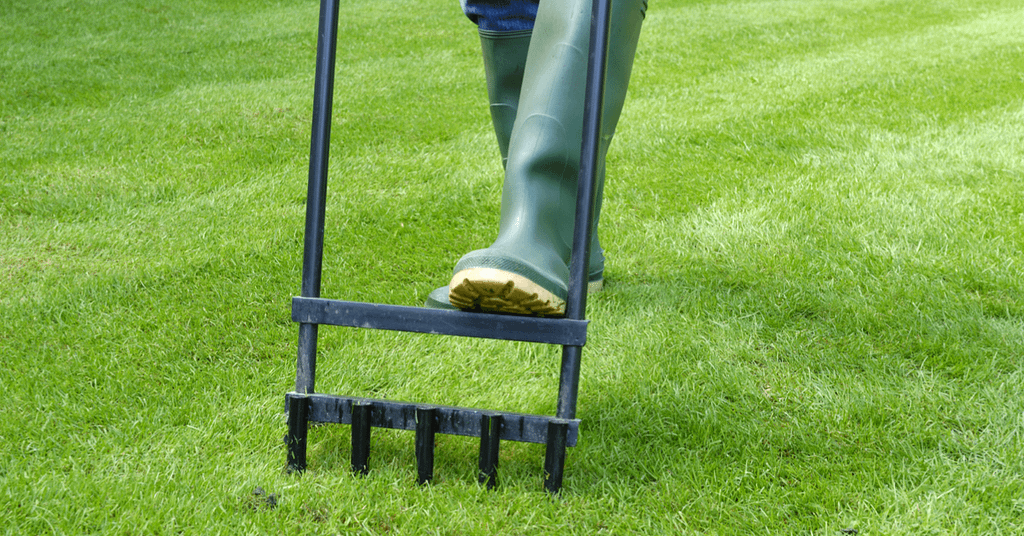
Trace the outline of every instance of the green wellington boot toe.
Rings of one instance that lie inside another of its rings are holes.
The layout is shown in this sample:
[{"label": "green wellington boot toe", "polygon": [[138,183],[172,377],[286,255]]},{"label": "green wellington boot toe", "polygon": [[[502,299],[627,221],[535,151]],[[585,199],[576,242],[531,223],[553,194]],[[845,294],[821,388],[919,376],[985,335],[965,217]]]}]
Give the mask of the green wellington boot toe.
[{"label": "green wellington boot toe", "polygon": [[[470,311],[484,311],[511,314],[542,316],[563,316],[565,312],[565,298],[563,293],[551,292],[545,287],[517,273],[498,269],[476,267],[457,272],[450,285],[434,291],[428,301],[428,307],[441,308],[455,308]],[[588,294],[600,292],[603,288],[603,278],[588,280]],[[445,291],[449,293],[447,302],[439,302],[440,293]]]},{"label": "green wellington boot toe", "polygon": [[[515,287],[518,274],[496,270],[488,274],[488,269],[476,268],[465,271],[461,285],[456,285],[458,298],[453,302],[451,298],[451,285],[435,288],[427,297],[424,307],[435,309],[478,311],[489,310],[517,314],[547,316],[556,316],[565,314],[565,299],[561,300],[562,308],[556,307],[559,302],[557,294],[553,300],[544,292],[537,292],[537,296],[526,300],[509,300],[508,296],[519,296],[523,293],[532,294],[526,289],[533,288],[534,283]],[[587,283],[587,294],[593,294],[604,290],[604,277],[600,273],[591,275]],[[491,296],[490,300],[483,300],[487,296]],[[453,303],[459,303],[460,307],[456,307]]]},{"label": "green wellington boot toe", "polygon": [[516,273],[488,268],[471,268],[458,273],[450,286],[449,300],[452,305],[463,310],[539,316],[558,316],[565,314],[565,301],[536,283]]},{"label": "green wellington boot toe", "polygon": [[[520,247],[502,247],[500,242],[488,248],[471,252],[460,259],[454,270],[454,275],[449,285],[451,304],[465,310],[544,316],[564,315],[567,289],[568,268],[559,256],[553,255],[549,248],[532,247],[520,241]],[[531,254],[528,261],[519,253]]]},{"label": "green wellington boot toe", "polygon": [[[468,269],[464,274],[461,285],[456,285],[458,297],[454,303],[451,298],[451,286],[439,287],[429,294],[423,306],[429,308],[451,310],[483,311],[488,310],[518,314],[546,316],[556,316],[564,314],[564,298],[560,301],[562,308],[557,307],[559,301],[556,295],[554,301],[548,296],[547,291],[537,292],[535,298],[527,289],[536,288],[532,282],[516,287],[516,283],[521,277],[514,273],[498,270],[480,269]],[[604,281],[600,273],[591,275],[588,281],[588,295],[603,291]],[[509,296],[521,296],[526,293],[528,299],[509,299]],[[461,305],[457,308],[453,303]]]}]

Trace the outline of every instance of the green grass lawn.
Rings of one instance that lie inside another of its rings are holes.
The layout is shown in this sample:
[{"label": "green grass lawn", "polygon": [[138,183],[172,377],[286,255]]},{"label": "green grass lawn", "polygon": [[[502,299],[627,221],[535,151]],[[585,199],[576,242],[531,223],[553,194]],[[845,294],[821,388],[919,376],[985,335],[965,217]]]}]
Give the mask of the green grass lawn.
[{"label": "green grass lawn", "polygon": [[[0,445],[0,533],[13,534],[822,534],[1023,534],[1024,514],[1024,10],[1018,0],[653,1],[640,42],[631,92],[610,158],[601,236],[609,257],[606,291],[591,297],[579,408],[582,440],[569,453],[564,491],[553,498],[542,490],[543,446],[503,444],[499,490],[488,492],[475,483],[477,444],[470,438],[439,436],[434,485],[418,487],[411,433],[375,431],[369,476],[350,474],[347,427],[325,426],[310,430],[309,470],[302,476],[285,474],[283,399],[294,383],[297,326],[290,322],[290,297],[299,291],[317,14],[315,0],[0,0]],[[500,163],[487,112],[477,36],[454,0],[357,1],[342,5],[323,291],[326,298],[416,305],[448,279],[457,257],[494,239],[499,214]],[[560,353],[557,347],[324,328],[318,372],[318,391],[552,414]]]}]

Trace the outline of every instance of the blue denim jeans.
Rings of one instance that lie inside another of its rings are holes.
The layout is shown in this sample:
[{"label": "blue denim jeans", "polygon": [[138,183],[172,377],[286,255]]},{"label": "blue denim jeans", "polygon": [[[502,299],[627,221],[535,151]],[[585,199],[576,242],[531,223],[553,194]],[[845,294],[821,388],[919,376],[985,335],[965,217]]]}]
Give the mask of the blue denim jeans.
[{"label": "blue denim jeans", "polygon": [[460,0],[464,12],[470,20],[477,24],[480,30],[497,32],[532,30],[537,11],[538,0]]}]

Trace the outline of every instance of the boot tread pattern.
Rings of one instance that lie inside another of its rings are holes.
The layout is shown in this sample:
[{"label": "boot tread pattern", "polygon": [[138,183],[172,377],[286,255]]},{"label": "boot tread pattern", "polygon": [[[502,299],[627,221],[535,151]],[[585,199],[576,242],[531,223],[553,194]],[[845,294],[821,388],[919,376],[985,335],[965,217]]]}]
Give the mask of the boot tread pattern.
[{"label": "boot tread pattern", "polygon": [[564,301],[523,276],[502,270],[487,268],[474,268],[461,271],[455,275],[450,285],[449,299],[452,305],[462,310],[537,316],[564,316],[565,305]]}]

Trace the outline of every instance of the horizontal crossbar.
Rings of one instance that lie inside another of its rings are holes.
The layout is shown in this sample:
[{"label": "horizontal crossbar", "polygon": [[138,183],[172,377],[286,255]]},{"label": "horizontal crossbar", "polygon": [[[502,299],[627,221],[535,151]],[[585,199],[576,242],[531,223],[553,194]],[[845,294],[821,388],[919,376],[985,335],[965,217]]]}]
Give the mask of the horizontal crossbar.
[{"label": "horizontal crossbar", "polygon": [[292,297],[292,320],[299,323],[332,325],[350,327],[519,341],[574,346],[585,346],[587,321],[561,318],[547,318],[479,313],[406,306],[388,305],[302,297]]},{"label": "horizontal crossbar", "polygon": [[416,409],[427,407],[437,409],[436,433],[475,437],[481,437],[481,417],[485,415],[502,415],[501,440],[544,444],[548,441],[548,422],[568,423],[566,445],[572,447],[576,445],[580,420],[576,419],[560,419],[555,417],[467,408],[413,403],[321,394],[300,394],[293,392],[286,394],[286,403],[293,398],[305,398],[309,401],[308,420],[314,422],[352,424],[352,403],[367,403],[371,405],[371,427],[416,431]]}]

